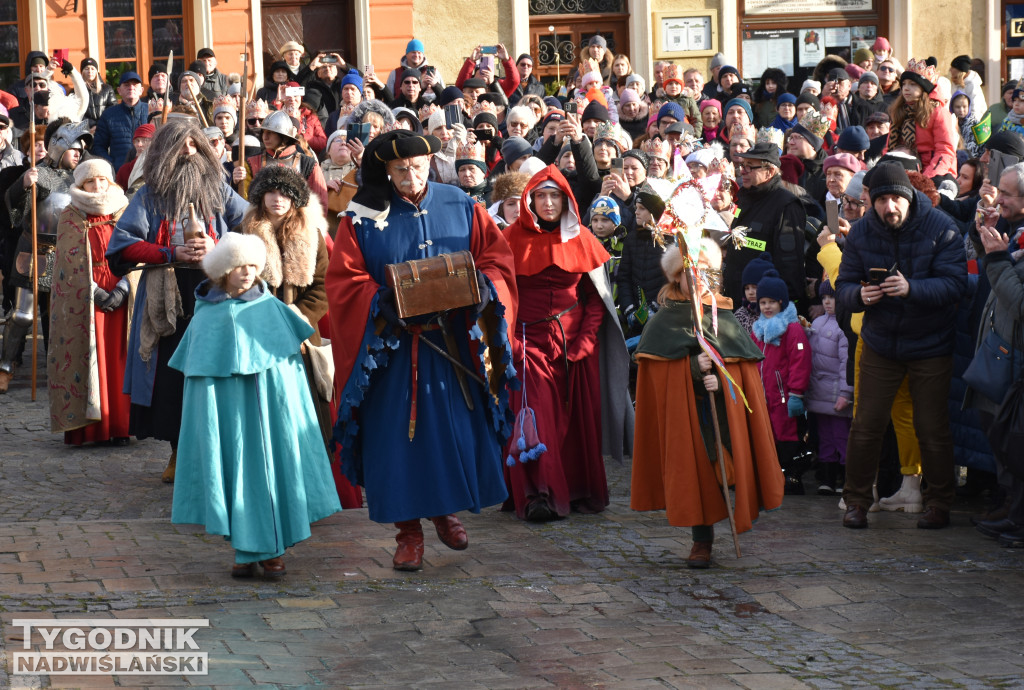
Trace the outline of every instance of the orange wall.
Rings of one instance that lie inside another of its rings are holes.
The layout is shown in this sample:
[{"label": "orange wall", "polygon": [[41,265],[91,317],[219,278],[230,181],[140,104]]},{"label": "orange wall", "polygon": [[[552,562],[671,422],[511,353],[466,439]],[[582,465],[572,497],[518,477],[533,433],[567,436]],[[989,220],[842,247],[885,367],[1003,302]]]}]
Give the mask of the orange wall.
[{"label": "orange wall", "polygon": [[[83,3],[79,2],[79,11],[76,15],[73,10],[73,4],[62,3],[46,3],[47,39],[51,54],[58,49],[69,49],[69,61],[77,70],[82,60],[87,57],[86,16]],[[71,79],[65,77],[58,72],[54,75],[56,80],[71,88]],[[36,46],[30,46],[30,50],[40,49]],[[66,4],[69,9],[66,13],[63,8]]]},{"label": "orange wall", "polygon": [[[228,2],[213,2],[211,14],[214,43],[212,47],[217,57],[219,71],[226,74],[237,73],[241,76],[242,66],[240,55],[244,49],[248,28],[250,45],[249,54],[249,88],[253,85],[252,33],[251,6],[248,0]],[[204,46],[196,46],[197,51]]]},{"label": "orange wall", "polygon": [[397,67],[402,56],[404,56],[407,43],[413,38],[413,0],[370,0],[369,15],[372,50],[375,65],[379,73],[388,74],[383,68],[386,64],[388,71]]}]

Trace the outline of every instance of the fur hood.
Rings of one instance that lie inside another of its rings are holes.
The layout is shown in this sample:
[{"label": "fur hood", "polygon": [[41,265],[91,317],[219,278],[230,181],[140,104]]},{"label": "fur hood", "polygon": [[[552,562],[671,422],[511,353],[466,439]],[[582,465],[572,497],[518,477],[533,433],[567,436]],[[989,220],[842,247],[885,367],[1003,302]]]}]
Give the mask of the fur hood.
[{"label": "fur hood", "polygon": [[348,116],[345,123],[361,123],[367,112],[372,111],[376,113],[382,117],[385,126],[384,131],[393,128],[395,121],[395,117],[392,111],[381,100],[374,99],[360,101]]},{"label": "fur hood", "polygon": [[267,221],[255,220],[255,207],[251,206],[244,216],[241,226],[241,232],[258,236],[265,244],[267,251],[266,264],[261,276],[274,290],[286,284],[301,288],[312,285],[316,265],[319,236],[326,234],[327,224],[322,207],[316,195],[311,195],[307,205],[297,209],[300,221],[296,226],[289,229],[285,237],[278,239],[272,225]]}]

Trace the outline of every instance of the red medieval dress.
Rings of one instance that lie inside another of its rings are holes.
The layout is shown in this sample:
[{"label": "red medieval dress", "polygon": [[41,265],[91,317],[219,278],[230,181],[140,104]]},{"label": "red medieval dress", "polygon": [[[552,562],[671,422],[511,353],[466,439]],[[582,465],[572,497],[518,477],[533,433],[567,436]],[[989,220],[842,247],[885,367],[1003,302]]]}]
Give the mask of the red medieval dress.
[{"label": "red medieval dress", "polygon": [[[114,225],[127,201],[119,188],[107,194],[88,194],[74,187],[71,203],[62,214],[58,229],[57,256],[51,293],[51,336],[48,357],[48,379],[52,430],[64,431],[65,443],[75,445],[129,437],[130,397],[123,393],[130,301],[127,297],[119,308],[109,312],[102,311],[93,301],[91,282],[109,294],[120,280],[109,269],[105,256]],[[111,205],[116,206],[111,212],[97,215],[90,211],[109,210]]]},{"label": "red medieval dress", "polygon": [[[606,308],[586,273],[604,264],[610,257],[593,234],[580,230],[578,209],[567,182],[553,165],[534,175],[521,196],[519,219],[504,231],[513,252],[520,305],[515,331],[517,343],[515,361],[520,388],[511,392],[511,408],[517,412],[525,405],[535,413],[538,438],[548,449],[538,457],[521,462],[515,433],[510,441],[505,471],[510,498],[503,507],[528,520],[567,516],[571,510],[588,513],[600,512],[608,505],[609,497],[601,445],[601,392],[597,337]],[[543,230],[530,206],[534,190],[553,183],[564,192],[567,205],[558,228]],[[537,504],[546,508],[537,513]]]}]

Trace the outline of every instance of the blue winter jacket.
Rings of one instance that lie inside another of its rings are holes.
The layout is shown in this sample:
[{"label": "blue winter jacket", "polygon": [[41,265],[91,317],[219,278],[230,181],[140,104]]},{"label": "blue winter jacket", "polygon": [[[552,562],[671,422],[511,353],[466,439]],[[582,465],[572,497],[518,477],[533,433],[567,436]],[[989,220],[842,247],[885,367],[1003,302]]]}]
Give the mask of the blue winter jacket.
[{"label": "blue winter jacket", "polygon": [[[896,231],[888,230],[873,208],[852,227],[846,241],[836,288],[838,302],[850,312],[865,312],[860,338],[880,356],[897,360],[915,360],[952,355],[954,349],[957,305],[967,292],[966,256],[963,240],[950,216],[932,207],[928,197],[917,191],[908,211],[908,220]],[[894,267],[908,280],[910,288],[907,298],[884,297],[878,302],[866,306],[861,299],[861,282],[869,280],[869,269]]]},{"label": "blue winter jacket", "polygon": [[131,149],[134,131],[141,125],[148,122],[148,104],[141,100],[132,109],[122,103],[106,108],[102,113],[97,123],[91,152],[108,160],[116,171],[123,165]]}]

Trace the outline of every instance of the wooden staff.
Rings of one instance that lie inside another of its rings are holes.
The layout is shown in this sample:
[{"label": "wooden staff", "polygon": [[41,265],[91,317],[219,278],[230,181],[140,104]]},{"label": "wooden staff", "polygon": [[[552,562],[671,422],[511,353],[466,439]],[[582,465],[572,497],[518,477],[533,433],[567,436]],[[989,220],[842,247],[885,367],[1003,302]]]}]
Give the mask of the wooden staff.
[{"label": "wooden staff", "polygon": [[[718,461],[722,479],[721,486],[728,514],[731,531],[737,558],[741,557],[740,547],[738,541],[733,507],[730,499],[725,459],[715,397],[714,393],[710,393],[708,397],[710,405],[711,419],[714,431]],[[695,330],[703,337],[703,328],[699,298],[696,283],[696,272],[691,270],[687,274]],[[684,271],[691,267],[686,241],[681,231],[677,231],[676,236],[678,249],[682,256],[684,264]]]},{"label": "wooden staff", "polygon": [[206,118],[206,116],[199,101],[199,90],[197,85],[193,82],[190,87],[190,92],[192,96],[194,109],[196,110],[203,127],[205,128],[210,126]]},{"label": "wooden staff", "polygon": [[[31,201],[31,235],[32,269],[31,273],[33,308],[31,370],[31,401],[35,402],[37,385],[38,329],[39,314],[38,303],[38,281],[39,277],[38,260],[37,205],[37,188],[34,181],[30,189]],[[30,114],[31,169],[36,170],[36,130],[35,109],[34,102],[30,102],[29,110]]]},{"label": "wooden staff", "polygon": [[[244,52],[242,54],[243,67],[240,93],[241,97],[238,120],[239,124],[238,143],[238,157],[234,164],[236,168],[245,168],[245,149],[246,115],[248,96],[248,86],[247,77],[248,61],[249,31],[247,26],[246,31]],[[247,199],[248,195],[249,179],[243,179],[239,185],[238,191],[243,198]]]},{"label": "wooden staff", "polygon": [[173,66],[173,61],[174,55],[171,49],[168,59],[166,67],[167,82],[165,87],[165,91],[163,101],[164,101],[161,114],[161,125],[166,124],[171,108],[171,101],[170,97],[171,87],[170,88]]}]

